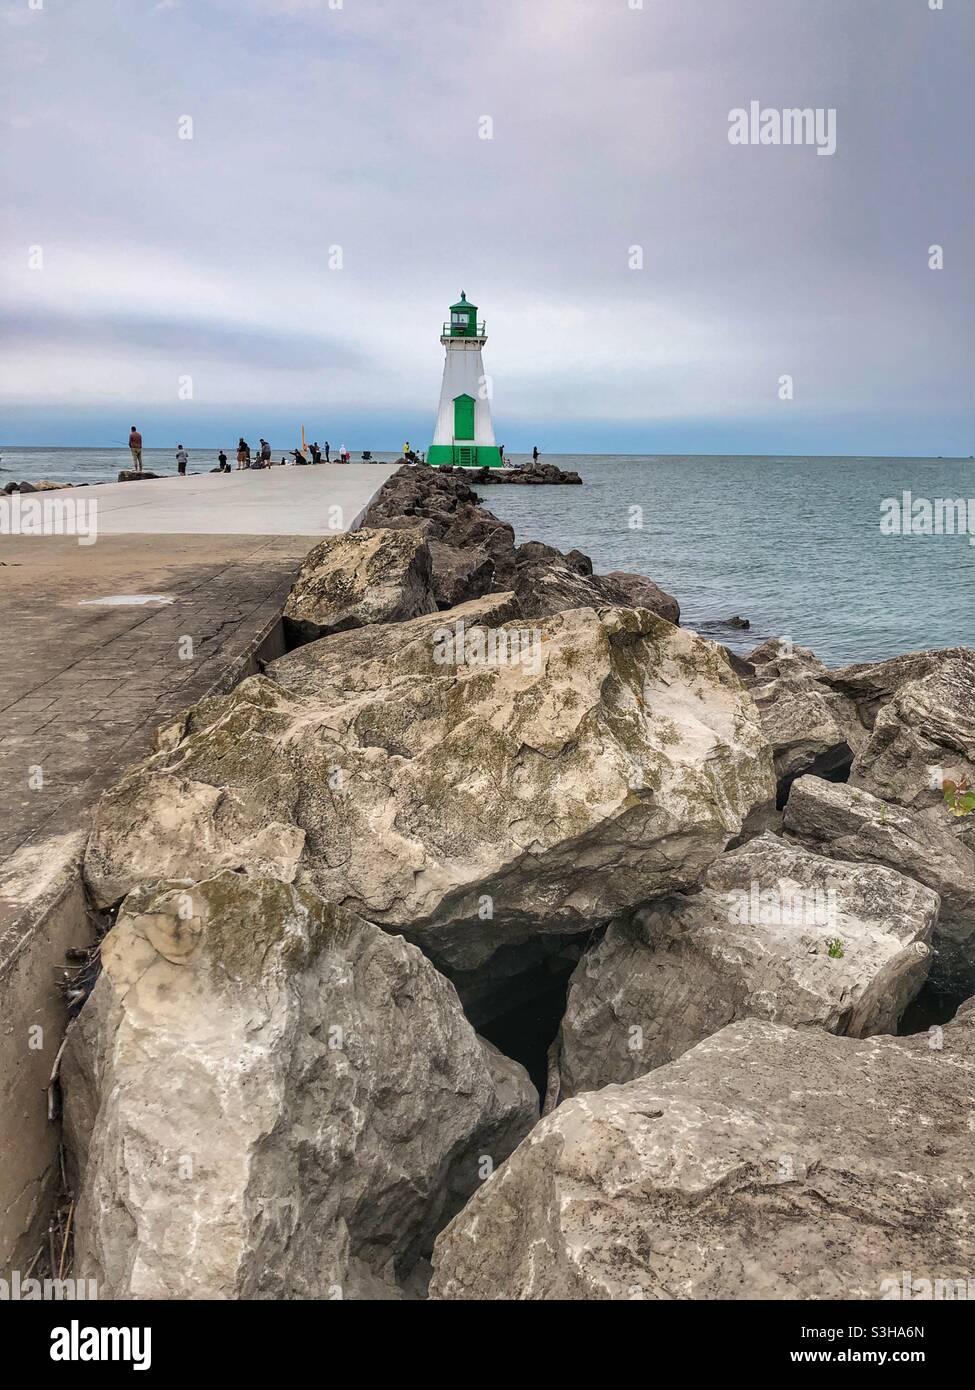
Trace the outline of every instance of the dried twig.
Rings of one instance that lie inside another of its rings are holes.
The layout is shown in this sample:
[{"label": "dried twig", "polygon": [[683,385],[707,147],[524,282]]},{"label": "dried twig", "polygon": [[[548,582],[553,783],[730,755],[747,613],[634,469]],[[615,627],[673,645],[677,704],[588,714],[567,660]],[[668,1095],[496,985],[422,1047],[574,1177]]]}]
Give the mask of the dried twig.
[{"label": "dried twig", "polygon": [[62,1279],[64,1274],[65,1260],[71,1229],[74,1207],[74,1200],[72,1199],[69,1207],[61,1251],[61,1255],[58,1267],[58,1280]]},{"label": "dried twig", "polygon": [[54,1096],[54,1089],[58,1081],[61,1059],[67,1043],[70,1030],[69,1026],[62,1041],[55,1058],[47,1089],[47,1099],[48,1119],[53,1122],[56,1118]]}]

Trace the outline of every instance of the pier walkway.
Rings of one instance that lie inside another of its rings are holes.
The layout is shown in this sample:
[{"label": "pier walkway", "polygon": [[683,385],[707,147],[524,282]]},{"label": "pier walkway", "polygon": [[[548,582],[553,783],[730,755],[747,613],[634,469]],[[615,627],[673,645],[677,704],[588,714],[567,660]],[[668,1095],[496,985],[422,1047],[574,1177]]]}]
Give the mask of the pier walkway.
[{"label": "pier walkway", "polygon": [[216,688],[237,683],[239,669],[270,636],[303,556],[324,535],[352,528],[376,491],[394,470],[388,466],[318,466],[169,478],[26,495],[32,502],[43,497],[95,503],[96,543],[80,546],[74,536],[0,536],[0,627],[4,654],[0,669],[0,861],[46,825],[67,802],[88,791],[89,799],[127,763],[143,756],[155,726]]}]

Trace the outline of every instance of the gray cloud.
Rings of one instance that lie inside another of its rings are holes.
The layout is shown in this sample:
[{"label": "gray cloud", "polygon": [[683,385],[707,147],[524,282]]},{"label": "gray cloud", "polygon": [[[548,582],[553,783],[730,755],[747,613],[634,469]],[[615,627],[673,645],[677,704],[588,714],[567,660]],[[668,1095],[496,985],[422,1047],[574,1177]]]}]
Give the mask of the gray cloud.
[{"label": "gray cloud", "polygon": [[[774,425],[801,452],[808,421],[842,424],[843,447],[890,451],[906,428],[932,452],[971,451],[972,213],[969,57],[975,38],[972,6],[932,11],[920,0],[649,0],[635,12],[622,0],[348,0],[336,11],[323,0],[66,1],[33,13],[14,0],[4,5],[4,295],[9,311],[9,395],[31,399],[41,351],[68,366],[64,395],[75,402],[104,400],[106,377],[140,399],[165,399],[169,379],[137,372],[130,355],[182,354],[210,364],[219,399],[252,399],[255,390],[314,400],[323,371],[351,405],[433,410],[439,380],[439,318],[462,286],[488,317],[498,411],[520,419],[632,420],[634,445],[670,419]],[[727,113],[754,100],[771,107],[835,107],[837,154],[820,159],[811,148],[732,147]],[[775,393],[780,373],[796,376],[795,410],[785,416]],[[27,246],[44,246],[45,270],[26,270]],[[928,270],[928,246],[945,246],[945,270]],[[193,140],[178,140],[179,118],[192,116]],[[627,268],[632,245],[643,248],[644,269]],[[494,120],[493,140],[477,138],[483,115]],[[343,270],[328,268],[333,247],[342,246]]]},{"label": "gray cloud", "polygon": [[360,350],[337,337],[321,337],[307,333],[286,331],[277,326],[263,327],[205,318],[174,319],[135,314],[69,315],[49,310],[14,308],[4,316],[5,334],[23,350],[59,348],[98,356],[101,351],[133,351],[164,355],[186,370],[194,363],[221,362],[230,366],[247,365],[275,372],[343,367],[364,368],[368,362]]}]

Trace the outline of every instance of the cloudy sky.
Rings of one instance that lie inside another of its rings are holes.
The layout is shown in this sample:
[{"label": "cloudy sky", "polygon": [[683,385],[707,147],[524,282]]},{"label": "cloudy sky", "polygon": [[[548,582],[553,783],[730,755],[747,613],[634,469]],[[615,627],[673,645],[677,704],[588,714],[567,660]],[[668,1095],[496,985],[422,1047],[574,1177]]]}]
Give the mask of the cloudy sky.
[{"label": "cloudy sky", "polygon": [[[150,445],[217,445],[242,432],[289,444],[302,421],[312,436],[378,449],[430,438],[441,376],[440,322],[462,288],[487,317],[497,436],[512,450],[631,452],[953,454],[974,453],[971,62],[975,47],[975,4],[962,0],[802,0],[66,0],[1,0],[3,439],[10,444],[122,444],[134,419]],[[814,146],[731,145],[728,113],[755,100],[764,108],[836,108],[836,154],[821,157]],[[929,269],[930,246],[943,246],[944,269]],[[793,399],[780,399],[782,377],[793,378]]]}]

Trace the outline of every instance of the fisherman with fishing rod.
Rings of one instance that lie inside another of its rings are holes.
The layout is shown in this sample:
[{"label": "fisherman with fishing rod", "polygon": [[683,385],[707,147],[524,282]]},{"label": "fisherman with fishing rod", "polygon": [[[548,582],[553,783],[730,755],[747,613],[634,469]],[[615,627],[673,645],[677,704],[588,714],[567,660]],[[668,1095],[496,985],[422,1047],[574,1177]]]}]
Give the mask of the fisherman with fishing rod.
[{"label": "fisherman with fishing rod", "polygon": [[133,423],[130,429],[128,444],[132,457],[133,471],[137,473],[142,473],[142,454],[143,442],[141,434]]}]

